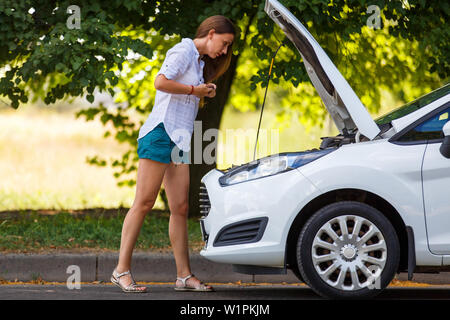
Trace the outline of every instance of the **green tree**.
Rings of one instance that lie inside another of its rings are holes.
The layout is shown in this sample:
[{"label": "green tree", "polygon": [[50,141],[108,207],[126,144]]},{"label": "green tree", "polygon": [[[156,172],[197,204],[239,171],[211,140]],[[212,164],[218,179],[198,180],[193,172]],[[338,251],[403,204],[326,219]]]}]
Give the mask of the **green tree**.
[{"label": "green tree", "polygon": [[[281,31],[264,12],[264,1],[216,0],[165,1],[113,0],[109,1],[3,0],[0,4],[0,66],[4,66],[4,73],[0,79],[0,95],[6,96],[14,109],[31,98],[44,100],[47,105],[66,98],[84,97],[93,104],[95,89],[109,92],[117,101],[126,103],[126,107],[112,110],[101,105],[81,111],[77,115],[89,120],[99,117],[104,124],[113,123],[115,137],[119,142],[129,144],[131,149],[120,158],[109,161],[96,157],[89,160],[93,164],[114,166],[120,184],[134,185],[135,180],[126,176],[136,170],[136,141],[139,128],[152,108],[154,100],[153,80],[167,50],[183,37],[193,37],[198,24],[206,17],[217,14],[225,15],[235,22],[240,32],[233,49],[234,53],[229,70],[217,81],[218,93],[214,99],[208,99],[205,107],[200,109],[196,120],[202,120],[203,130],[219,127],[223,110],[228,101],[242,110],[258,108],[261,102],[260,95],[254,93],[267,85],[268,65],[274,51],[284,37]],[[447,25],[450,4],[419,0],[404,1],[364,0],[283,0],[284,4],[303,22],[326,51],[370,110],[379,109],[380,88],[387,87],[398,96],[413,97],[446,81],[449,74],[449,29]],[[326,116],[317,96],[311,88],[305,69],[300,65],[300,55],[288,41],[278,54],[273,71],[273,81],[282,88],[280,119],[294,110],[300,111],[301,121],[311,124],[321,123]],[[191,165],[190,213],[197,214],[198,189],[201,177],[216,165]],[[380,7],[382,28],[376,31],[366,26],[370,14],[366,11],[371,4]],[[80,29],[68,27],[68,18],[74,13],[67,13],[67,7],[77,5],[81,11]],[[413,90],[405,92],[405,83]],[[113,133],[106,130],[105,136]]]}]

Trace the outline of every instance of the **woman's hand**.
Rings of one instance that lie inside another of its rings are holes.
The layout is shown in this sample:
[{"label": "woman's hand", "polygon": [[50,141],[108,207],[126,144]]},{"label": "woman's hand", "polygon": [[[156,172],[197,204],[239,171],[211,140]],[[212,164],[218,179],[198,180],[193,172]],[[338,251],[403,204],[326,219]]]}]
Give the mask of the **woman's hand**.
[{"label": "woman's hand", "polygon": [[215,96],[216,92],[216,85],[212,83],[208,83],[206,84],[202,84],[194,87],[194,90],[192,94],[200,98],[205,97],[209,97],[211,98]]},{"label": "woman's hand", "polygon": [[207,85],[209,85],[212,89],[208,95],[206,96],[210,98],[211,98],[215,97],[216,93],[216,85],[212,83],[208,83]]},{"label": "woman's hand", "polygon": [[170,80],[166,78],[164,74],[161,74],[156,77],[154,85],[155,85],[155,89],[169,93],[178,94],[189,94],[190,91],[192,95],[198,96],[196,97],[200,98],[207,97],[211,98],[215,97],[216,93],[216,85],[212,83],[208,83],[195,86],[193,92],[191,92],[192,87],[189,85],[182,84],[174,80]]}]

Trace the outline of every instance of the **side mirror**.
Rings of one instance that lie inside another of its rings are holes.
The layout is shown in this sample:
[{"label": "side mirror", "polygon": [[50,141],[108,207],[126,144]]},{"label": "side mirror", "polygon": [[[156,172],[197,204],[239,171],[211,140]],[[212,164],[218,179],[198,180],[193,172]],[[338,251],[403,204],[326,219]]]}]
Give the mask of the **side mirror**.
[{"label": "side mirror", "polygon": [[440,151],[443,156],[447,158],[450,158],[450,121],[446,121],[448,122],[443,126],[444,140],[440,148]]}]

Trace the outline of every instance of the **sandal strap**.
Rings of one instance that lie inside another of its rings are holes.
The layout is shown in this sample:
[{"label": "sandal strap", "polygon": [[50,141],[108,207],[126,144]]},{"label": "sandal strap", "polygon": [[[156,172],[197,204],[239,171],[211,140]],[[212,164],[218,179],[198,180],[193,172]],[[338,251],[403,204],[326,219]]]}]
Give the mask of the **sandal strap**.
[{"label": "sandal strap", "polygon": [[129,285],[124,289],[131,291],[131,290],[136,291],[137,291],[137,288],[141,287],[134,282],[131,282],[133,283],[129,283],[131,284]]},{"label": "sandal strap", "polygon": [[[123,288],[128,291],[141,291],[137,289],[141,287],[136,283],[134,278],[132,275],[130,270],[128,270],[124,272],[119,274],[115,269],[113,272],[113,277],[116,278],[117,281],[119,285]],[[120,285],[119,278],[126,275],[130,275],[131,279],[131,283],[127,286],[126,287],[121,284]]]},{"label": "sandal strap", "polygon": [[135,279],[134,279],[133,275],[132,275],[130,270],[128,270],[124,272],[119,274],[115,269],[114,271],[114,275],[118,282],[120,278],[121,277],[126,275],[130,275],[132,283],[128,286],[130,287],[132,285],[136,285]]},{"label": "sandal strap", "polygon": [[128,270],[124,272],[119,274],[115,269],[114,271],[114,276],[118,279],[123,276],[130,274],[131,276],[131,274],[130,270]]},{"label": "sandal strap", "polygon": [[191,278],[196,276],[193,274],[191,274],[189,275],[184,278],[177,277],[177,280],[181,281],[183,284],[183,286],[186,286],[186,281]]}]

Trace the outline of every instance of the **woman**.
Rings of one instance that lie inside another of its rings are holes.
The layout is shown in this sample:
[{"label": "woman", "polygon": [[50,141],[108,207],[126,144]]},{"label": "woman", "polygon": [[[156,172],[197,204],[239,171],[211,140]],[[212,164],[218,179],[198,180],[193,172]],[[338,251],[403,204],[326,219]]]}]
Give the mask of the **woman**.
[{"label": "woman", "polygon": [[226,71],[230,63],[232,52],[231,47],[235,34],[234,26],[228,18],[221,16],[213,16],[204,20],[198,28],[194,39],[184,38],[167,52],[163,65],[157,74],[154,85],[156,89],[155,105],[147,120],[139,130],[138,151],[139,158],[135,199],[123,222],[119,260],[110,280],[126,292],[146,292],[146,287],[136,285],[130,271],[132,253],[146,214],[153,208],[162,183],[166,192],[170,209],[169,234],[177,269],[176,290],[189,291],[213,291],[212,287],[204,284],[192,274],[189,261],[187,226],[189,183],[189,163],[180,163],[179,158],[187,159],[183,152],[189,152],[194,122],[198,109],[199,103],[203,103],[203,97],[215,97],[217,87],[212,83]]}]

